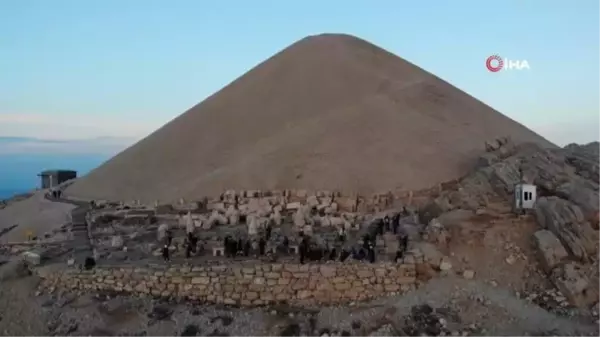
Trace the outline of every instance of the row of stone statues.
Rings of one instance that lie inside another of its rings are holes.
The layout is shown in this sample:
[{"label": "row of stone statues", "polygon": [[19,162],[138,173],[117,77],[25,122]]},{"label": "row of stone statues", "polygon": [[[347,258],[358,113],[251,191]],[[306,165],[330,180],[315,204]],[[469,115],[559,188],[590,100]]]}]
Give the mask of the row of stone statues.
[{"label": "row of stone statues", "polygon": [[[387,240],[383,240],[388,247],[388,255],[396,252],[396,256],[401,256],[407,245],[407,236],[400,232],[400,217],[409,214],[405,209],[401,212],[394,214],[391,218],[387,216],[373,221],[367,228],[367,233],[362,240],[362,247],[357,247],[342,249],[339,243],[344,243],[347,231],[354,228],[343,221],[336,223],[338,242],[329,248],[330,244],[320,245],[311,244],[311,238],[314,234],[311,226],[307,224],[311,214],[310,209],[304,208],[297,211],[293,217],[304,220],[295,221],[295,232],[299,234],[295,241],[301,244],[296,247],[290,246],[290,240],[286,237],[275,247],[270,246],[271,233],[275,224],[272,220],[259,223],[259,217],[252,215],[248,216],[248,235],[245,239],[228,236],[223,241],[223,254],[228,257],[253,255],[258,256],[277,254],[287,255],[292,251],[299,253],[301,262],[305,260],[315,260],[345,258],[350,256],[358,260],[366,259],[375,260],[375,249],[378,237],[382,236]],[[190,257],[192,253],[198,253],[198,239],[195,233],[197,226],[189,212],[184,216],[186,234],[185,245],[186,257]],[[166,224],[161,224],[158,228],[158,241],[164,244],[163,251],[165,260],[169,259],[168,249],[171,245],[172,233]],[[394,239],[398,234],[400,238]]]}]

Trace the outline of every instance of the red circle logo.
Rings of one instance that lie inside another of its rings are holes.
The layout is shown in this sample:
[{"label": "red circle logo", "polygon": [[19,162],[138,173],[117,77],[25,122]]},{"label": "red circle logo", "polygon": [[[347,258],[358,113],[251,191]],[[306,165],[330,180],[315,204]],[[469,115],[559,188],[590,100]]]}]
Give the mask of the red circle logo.
[{"label": "red circle logo", "polygon": [[486,66],[488,70],[492,72],[496,72],[500,71],[503,67],[504,62],[503,61],[500,56],[496,55],[491,55],[493,56],[488,57],[486,61]]}]

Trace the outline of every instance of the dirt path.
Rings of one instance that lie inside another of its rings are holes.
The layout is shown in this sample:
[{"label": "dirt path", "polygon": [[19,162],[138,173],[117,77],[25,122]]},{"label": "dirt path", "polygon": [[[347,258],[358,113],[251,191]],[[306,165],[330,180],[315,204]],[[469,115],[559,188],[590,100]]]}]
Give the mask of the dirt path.
[{"label": "dirt path", "polygon": [[61,226],[69,221],[70,211],[76,206],[69,204],[50,201],[44,198],[45,191],[38,191],[33,195],[27,199],[16,202],[11,204],[5,208],[0,210],[0,230],[4,229],[18,223],[18,226],[0,237],[0,243],[5,243],[13,241],[24,241],[26,238],[26,231],[32,231],[34,235],[41,235]]}]

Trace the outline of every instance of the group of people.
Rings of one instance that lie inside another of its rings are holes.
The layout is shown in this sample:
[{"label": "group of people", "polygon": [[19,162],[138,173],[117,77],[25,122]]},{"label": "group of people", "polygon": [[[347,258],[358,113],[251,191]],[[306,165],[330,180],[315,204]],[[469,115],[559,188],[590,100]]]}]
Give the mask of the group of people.
[{"label": "group of people", "polygon": [[[396,213],[392,217],[386,216],[371,223],[367,231],[363,236],[361,245],[350,248],[338,248],[334,246],[343,245],[348,239],[344,228],[340,229],[337,236],[337,244],[332,247],[316,247],[311,244],[311,237],[299,232],[300,242],[298,249],[300,263],[303,264],[307,261],[319,261],[323,260],[334,261],[338,260],[342,262],[350,258],[361,261],[376,262],[376,256],[375,243],[378,236],[382,236],[387,232],[397,235],[399,242],[394,260],[398,261],[403,258],[408,246],[408,235],[400,228],[400,217],[408,213],[405,208],[401,213]],[[223,241],[224,255],[229,258],[254,255],[264,256],[270,253],[266,247],[272,235],[272,227],[268,224],[263,234],[258,240],[235,238],[228,234]],[[193,232],[188,231],[185,242],[186,258],[190,257],[192,253],[196,253],[198,248],[198,238]],[[170,254],[169,250],[174,236],[170,230],[166,230],[162,254],[164,261],[170,261]],[[289,253],[290,249],[290,239],[285,235],[282,242],[276,250]]]},{"label": "group of people", "polygon": [[408,247],[408,234],[400,228],[400,219],[401,215],[405,216],[409,214],[404,207],[401,213],[395,213],[391,219],[387,215],[382,219],[378,220],[374,231],[375,237],[378,235],[384,235],[385,232],[391,232],[398,237],[398,248],[396,252],[395,259],[396,262],[402,259]]},{"label": "group of people", "polygon": [[[321,248],[311,246],[310,237],[306,236],[301,232],[300,235],[302,238],[299,248],[299,259],[301,264],[304,264],[306,260],[313,261],[325,260],[334,261],[338,260],[342,262],[350,258],[361,261],[367,261],[373,264],[376,260],[375,242],[378,236],[383,236],[386,232],[390,232],[397,236],[398,240],[398,247],[394,259],[396,262],[402,259],[408,247],[408,234],[400,228],[400,216],[409,214],[404,208],[401,213],[397,213],[391,218],[387,216],[372,223],[369,227],[367,232],[362,238],[362,245],[356,246],[349,248],[341,248],[338,255],[338,249],[334,247],[330,249],[329,246]],[[340,229],[337,240],[341,245],[346,241],[346,233],[344,229]]]},{"label": "group of people", "polygon": [[[343,262],[350,258],[361,261],[367,260],[372,263],[374,263],[376,259],[375,247],[373,241],[369,239],[368,235],[364,236],[362,246],[358,247],[353,247],[349,249],[345,248],[341,248],[338,254],[338,248],[334,247],[330,248],[328,245],[324,248],[315,247],[311,245],[310,237],[301,234],[302,239],[299,248],[299,260],[302,265],[307,261],[323,261],[321,260],[333,261],[340,260],[338,261]],[[337,240],[344,242],[345,240],[345,235],[340,235]]]},{"label": "group of people", "polygon": [[[198,252],[198,244],[199,238],[192,232],[188,232],[186,236],[185,243],[184,242],[185,248],[185,254],[186,258],[190,258],[192,254]],[[171,246],[173,238],[172,232],[168,229],[165,234],[164,243],[162,250],[162,256],[165,261],[170,261],[170,254],[169,247]]]},{"label": "group of people", "polygon": [[224,238],[223,244],[225,256],[230,258],[237,256],[250,256],[252,248],[258,249],[260,255],[264,255],[266,245],[266,241],[262,238],[257,242],[252,242],[248,239],[244,240],[242,238],[236,239],[229,235]]},{"label": "group of people", "polygon": [[51,195],[53,199],[59,199],[62,195],[62,190],[58,189],[54,189],[51,191]]}]

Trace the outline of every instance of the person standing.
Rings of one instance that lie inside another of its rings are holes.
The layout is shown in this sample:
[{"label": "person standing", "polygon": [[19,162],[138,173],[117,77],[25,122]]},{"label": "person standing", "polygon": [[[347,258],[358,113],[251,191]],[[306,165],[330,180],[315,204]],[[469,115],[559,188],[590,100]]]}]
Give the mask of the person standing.
[{"label": "person standing", "polygon": [[162,251],[162,256],[164,261],[166,262],[170,261],[169,248],[169,246],[168,245],[164,245]]},{"label": "person standing", "polygon": [[259,241],[259,255],[262,256],[265,254],[265,249],[266,243],[265,239],[261,237],[261,239]]},{"label": "person standing", "polygon": [[372,242],[369,242],[367,254],[369,256],[367,256],[370,263],[374,263],[375,261],[375,251],[374,246]]}]

